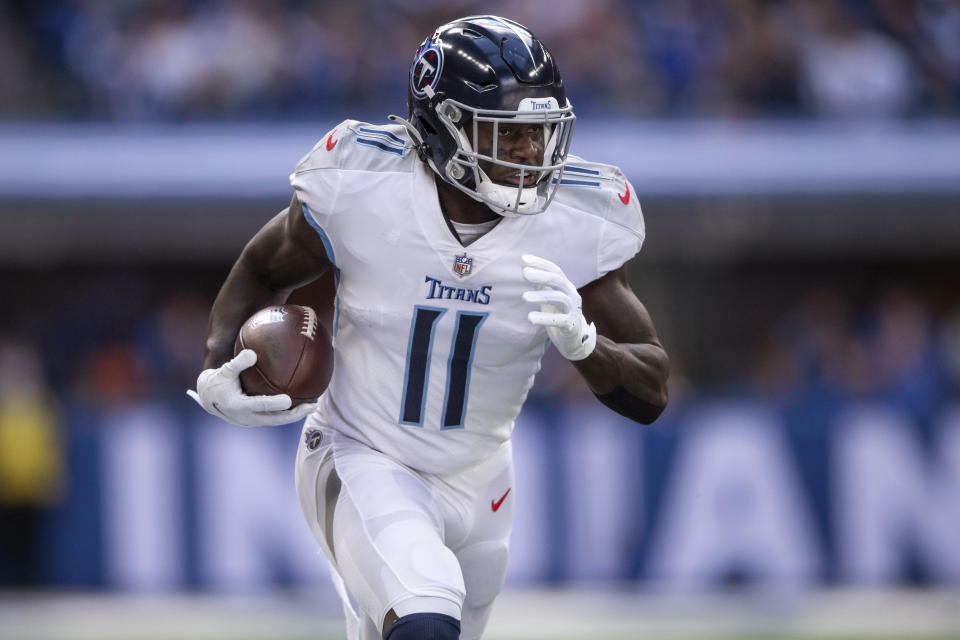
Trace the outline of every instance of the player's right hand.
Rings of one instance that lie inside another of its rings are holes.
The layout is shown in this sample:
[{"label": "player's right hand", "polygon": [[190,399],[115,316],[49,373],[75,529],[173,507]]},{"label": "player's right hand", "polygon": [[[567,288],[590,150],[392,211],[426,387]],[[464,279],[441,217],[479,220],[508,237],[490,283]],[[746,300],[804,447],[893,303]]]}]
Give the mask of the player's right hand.
[{"label": "player's right hand", "polygon": [[316,403],[307,403],[291,408],[292,401],[289,395],[283,394],[267,396],[249,396],[243,393],[239,379],[240,372],[254,365],[258,359],[256,353],[250,349],[244,349],[231,360],[216,369],[207,369],[201,372],[198,378],[196,391],[188,389],[187,394],[211,414],[239,426],[249,427],[282,425],[302,420],[316,408]]}]

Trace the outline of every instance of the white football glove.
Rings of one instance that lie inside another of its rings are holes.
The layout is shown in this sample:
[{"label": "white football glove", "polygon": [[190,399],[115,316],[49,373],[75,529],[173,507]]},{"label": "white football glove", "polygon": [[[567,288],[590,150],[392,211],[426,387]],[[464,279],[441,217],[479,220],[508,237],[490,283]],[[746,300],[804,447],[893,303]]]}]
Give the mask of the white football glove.
[{"label": "white football glove", "polygon": [[545,259],[525,253],[522,257],[522,272],[524,279],[536,286],[536,290],[528,291],[523,294],[523,299],[528,302],[540,305],[540,311],[531,311],[528,315],[529,322],[545,327],[550,339],[562,355],[569,360],[582,360],[592,353],[596,345],[597,335],[595,325],[587,322],[582,312],[582,300],[574,284],[568,280],[559,266]]},{"label": "white football glove", "polygon": [[307,403],[291,408],[292,401],[289,395],[284,394],[265,396],[249,396],[243,393],[239,379],[240,372],[254,365],[257,360],[257,355],[252,349],[244,349],[231,360],[216,369],[207,369],[201,372],[198,378],[196,391],[188,390],[187,394],[211,414],[237,425],[246,427],[282,425],[302,420],[316,408],[316,403]]}]

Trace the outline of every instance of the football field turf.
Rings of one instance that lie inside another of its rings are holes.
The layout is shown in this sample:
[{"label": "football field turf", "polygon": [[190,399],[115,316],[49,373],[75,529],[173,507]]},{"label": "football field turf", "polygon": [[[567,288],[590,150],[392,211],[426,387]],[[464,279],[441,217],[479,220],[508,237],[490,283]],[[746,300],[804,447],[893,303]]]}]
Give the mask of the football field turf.
[{"label": "football field turf", "polygon": [[[834,590],[797,593],[671,594],[633,589],[597,591],[546,590],[508,590],[499,598],[484,639],[493,640],[960,640],[960,591],[856,591]],[[159,596],[49,593],[0,593],[0,640],[344,640],[344,625],[336,597],[328,590],[250,595],[179,594]]]},{"label": "football field turf", "polygon": [[[930,636],[893,635],[881,636],[768,636],[741,635],[739,636],[700,636],[704,640],[960,640],[960,635]],[[563,636],[568,640],[636,640],[640,638],[648,638],[648,636],[583,636],[579,637]],[[508,637],[504,636],[484,636],[485,639],[494,640],[530,640],[527,636]],[[250,639],[246,640],[307,640],[299,635],[295,637],[269,637]],[[334,635],[332,636],[311,636],[309,640],[344,640],[344,635]],[[684,638],[687,636],[662,636],[662,638]],[[165,638],[157,638],[152,640],[174,640]],[[193,640],[205,640],[207,639],[198,637]]]}]

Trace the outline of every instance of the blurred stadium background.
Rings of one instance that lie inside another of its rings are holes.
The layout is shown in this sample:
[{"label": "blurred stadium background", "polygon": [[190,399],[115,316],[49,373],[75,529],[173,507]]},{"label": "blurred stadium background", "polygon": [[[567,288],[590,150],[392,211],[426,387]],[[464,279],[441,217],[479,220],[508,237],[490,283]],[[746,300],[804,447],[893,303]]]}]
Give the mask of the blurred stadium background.
[{"label": "blurred stadium background", "polygon": [[[549,358],[516,429],[518,511],[507,587],[488,634],[496,638],[960,638],[960,2],[949,0],[493,0],[308,2],[304,0],[6,0],[0,3],[0,590],[0,639],[133,638],[335,638],[343,634],[337,603],[296,503],[291,472],[298,429],[240,430],[212,420],[183,395],[199,371],[207,309],[244,240],[289,199],[287,174],[318,138],[347,116],[381,123],[388,113],[405,113],[405,72],[417,44],[439,23],[462,14],[495,12],[525,23],[554,50],[579,119],[572,148],[578,155],[622,165],[644,203],[649,241],[630,271],[634,287],[651,311],[673,360],[672,405],[652,429],[629,424],[600,407],[565,363]],[[296,292],[302,302],[328,297],[329,281]]]}]

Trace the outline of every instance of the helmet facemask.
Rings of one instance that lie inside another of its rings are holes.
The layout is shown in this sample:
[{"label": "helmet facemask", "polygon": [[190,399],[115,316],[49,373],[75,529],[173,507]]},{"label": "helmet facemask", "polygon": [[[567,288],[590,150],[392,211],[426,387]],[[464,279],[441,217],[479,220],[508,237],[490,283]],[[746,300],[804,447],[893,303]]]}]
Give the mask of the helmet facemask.
[{"label": "helmet facemask", "polygon": [[[435,107],[437,118],[456,143],[457,148],[444,167],[435,167],[448,182],[505,217],[541,213],[550,203],[559,185],[570,144],[575,117],[568,101],[562,108],[554,98],[524,98],[516,110],[495,110],[475,108],[452,99],[441,100]],[[535,142],[539,148],[537,164],[520,163],[501,157],[500,134],[506,126],[514,130],[517,125],[537,127],[542,132]],[[481,127],[492,136],[490,148],[481,148]],[[508,172],[515,184],[494,181],[490,173],[499,173],[501,178]]]}]

